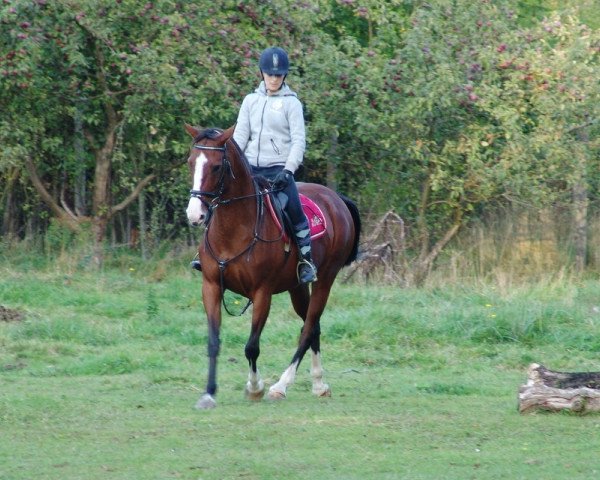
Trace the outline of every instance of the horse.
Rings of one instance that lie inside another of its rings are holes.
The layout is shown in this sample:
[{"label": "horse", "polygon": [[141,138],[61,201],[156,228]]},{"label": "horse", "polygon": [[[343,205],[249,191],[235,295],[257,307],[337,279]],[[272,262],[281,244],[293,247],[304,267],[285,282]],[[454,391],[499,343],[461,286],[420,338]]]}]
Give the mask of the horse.
[{"label": "horse", "polygon": [[322,185],[298,182],[298,192],[314,201],[323,213],[325,229],[322,235],[311,243],[313,258],[318,270],[318,279],[309,286],[298,282],[297,274],[298,250],[290,244],[276,216],[270,215],[265,207],[269,190],[260,187],[245,156],[232,138],[235,125],[228,129],[199,129],[186,124],[185,128],[193,140],[187,161],[192,179],[189,203],[186,211],[189,222],[193,227],[205,223],[204,237],[197,250],[202,267],[202,299],[208,322],[208,376],[205,392],[194,406],[200,410],[216,407],[217,375],[217,359],[220,350],[221,306],[225,307],[224,294],[227,289],[247,298],[252,305],[251,329],[244,351],[250,367],[244,393],[248,399],[258,401],[265,396],[265,385],[256,366],[260,351],[260,337],[268,317],[273,295],[288,291],[294,311],[304,321],[296,350],[289,364],[278,381],[269,388],[268,399],[285,399],[288,387],[293,383],[299,365],[307,351],[311,350],[312,393],[317,396],[331,396],[331,388],[324,382],[320,350],[320,320],[336,276],[342,268],[357,258],[361,226],[359,210],[353,201]]}]

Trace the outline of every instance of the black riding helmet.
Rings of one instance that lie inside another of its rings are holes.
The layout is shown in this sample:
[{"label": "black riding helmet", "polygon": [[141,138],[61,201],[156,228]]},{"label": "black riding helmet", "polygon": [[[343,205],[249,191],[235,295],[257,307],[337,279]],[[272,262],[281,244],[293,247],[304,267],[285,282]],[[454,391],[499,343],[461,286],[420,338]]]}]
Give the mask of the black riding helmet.
[{"label": "black riding helmet", "polygon": [[289,59],[286,51],[279,47],[271,47],[264,50],[260,56],[259,65],[261,72],[270,75],[280,75],[287,76],[289,69]]}]

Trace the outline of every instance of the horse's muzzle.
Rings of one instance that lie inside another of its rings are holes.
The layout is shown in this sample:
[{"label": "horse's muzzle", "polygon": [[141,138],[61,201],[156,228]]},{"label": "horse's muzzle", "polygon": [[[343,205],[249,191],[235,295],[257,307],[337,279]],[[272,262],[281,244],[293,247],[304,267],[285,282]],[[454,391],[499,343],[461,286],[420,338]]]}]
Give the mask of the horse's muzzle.
[{"label": "horse's muzzle", "polygon": [[193,226],[198,226],[202,224],[205,218],[206,214],[206,207],[200,199],[196,197],[191,197],[188,204],[186,211],[187,216],[189,224]]}]

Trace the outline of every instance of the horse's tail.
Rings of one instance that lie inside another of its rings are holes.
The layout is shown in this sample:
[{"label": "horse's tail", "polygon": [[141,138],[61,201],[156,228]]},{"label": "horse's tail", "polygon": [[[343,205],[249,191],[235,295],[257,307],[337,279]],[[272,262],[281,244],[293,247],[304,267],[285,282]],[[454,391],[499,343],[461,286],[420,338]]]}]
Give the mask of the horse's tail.
[{"label": "horse's tail", "polygon": [[345,265],[349,265],[357,259],[361,230],[361,223],[360,214],[357,205],[349,198],[342,194],[338,193],[341,199],[343,200],[350,212],[352,217],[355,229],[355,233],[353,246],[350,254],[345,263]]}]

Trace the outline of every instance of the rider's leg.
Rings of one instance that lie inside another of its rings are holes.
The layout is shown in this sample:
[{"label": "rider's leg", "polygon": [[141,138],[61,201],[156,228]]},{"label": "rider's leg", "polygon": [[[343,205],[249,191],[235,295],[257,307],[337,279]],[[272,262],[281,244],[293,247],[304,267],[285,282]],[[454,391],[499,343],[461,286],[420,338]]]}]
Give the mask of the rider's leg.
[{"label": "rider's leg", "polygon": [[310,230],[307,218],[302,209],[297,188],[294,181],[291,181],[283,191],[288,196],[287,212],[293,225],[295,235],[300,254],[300,260],[298,268],[298,278],[301,283],[309,283],[317,280],[317,270],[312,259]]}]

